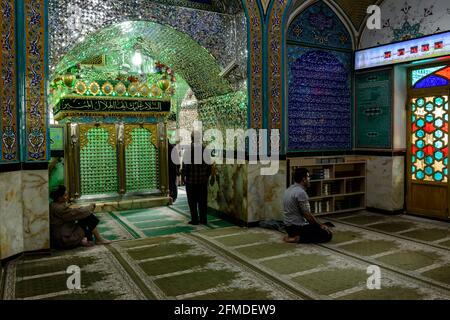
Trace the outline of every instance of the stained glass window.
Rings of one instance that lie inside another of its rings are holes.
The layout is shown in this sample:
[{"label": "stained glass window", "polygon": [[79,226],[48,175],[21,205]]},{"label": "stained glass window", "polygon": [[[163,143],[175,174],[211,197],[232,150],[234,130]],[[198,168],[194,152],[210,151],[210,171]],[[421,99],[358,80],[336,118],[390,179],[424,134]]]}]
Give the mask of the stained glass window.
[{"label": "stained glass window", "polygon": [[436,71],[443,69],[445,66],[446,65],[442,66],[441,66],[429,68],[414,70],[412,72],[412,84],[413,86],[422,79],[428,76]]},{"label": "stained glass window", "polygon": [[444,66],[439,66],[437,67],[427,68],[415,70],[412,71],[411,79],[413,88],[416,89],[430,88],[434,87],[445,86],[450,85],[450,67]]},{"label": "stained glass window", "polygon": [[412,117],[412,154],[412,179],[418,181],[426,181],[447,183],[448,179],[448,96],[435,96],[431,97],[425,97],[412,99],[411,103]]}]

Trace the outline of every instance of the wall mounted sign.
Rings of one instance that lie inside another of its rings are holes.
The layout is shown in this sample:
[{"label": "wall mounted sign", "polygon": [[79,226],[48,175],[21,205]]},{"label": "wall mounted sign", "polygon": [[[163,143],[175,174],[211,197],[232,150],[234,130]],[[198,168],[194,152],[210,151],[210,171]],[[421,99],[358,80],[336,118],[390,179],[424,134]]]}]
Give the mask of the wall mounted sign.
[{"label": "wall mounted sign", "polygon": [[405,41],[358,51],[355,54],[355,69],[358,70],[395,64],[445,56],[450,54],[450,32],[446,32],[429,36]]}]

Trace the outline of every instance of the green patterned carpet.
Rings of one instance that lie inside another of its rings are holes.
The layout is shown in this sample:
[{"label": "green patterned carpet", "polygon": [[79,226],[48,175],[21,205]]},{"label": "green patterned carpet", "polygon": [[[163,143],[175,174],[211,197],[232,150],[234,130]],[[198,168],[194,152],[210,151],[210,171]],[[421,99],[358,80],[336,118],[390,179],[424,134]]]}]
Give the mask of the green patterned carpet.
[{"label": "green patterned carpet", "polygon": [[[179,191],[179,197],[173,206],[165,207],[114,212],[105,215],[105,221],[113,220],[120,226],[111,231],[109,239],[113,239],[119,233],[115,230],[120,229],[125,230],[129,237],[120,237],[120,239],[136,239],[150,237],[155,237],[181,233],[189,233],[204,229],[214,229],[232,226],[233,224],[223,220],[212,213],[208,215],[208,225],[193,226],[188,224],[191,219],[186,194],[181,188]],[[109,228],[104,230],[108,234]]]},{"label": "green patterned carpet", "polygon": [[[448,242],[448,225],[416,220],[403,217],[390,217],[362,212],[357,214],[332,217],[328,219],[336,225],[335,236],[331,243],[324,245],[309,245],[287,244],[282,241],[284,235],[276,231],[257,228],[249,229],[232,226],[223,228],[201,227],[179,233],[153,237],[155,231],[182,227],[187,217],[169,208],[153,210],[151,215],[140,212],[119,213],[117,218],[103,224],[112,228],[121,228],[135,239],[115,242],[111,245],[55,253],[51,256],[25,256],[8,264],[3,279],[3,299],[91,299],[95,300],[128,299],[227,300],[278,300],[326,299],[335,300],[397,300],[450,299],[450,248],[442,244]],[[81,267],[82,291],[71,291],[67,289],[66,282],[69,276],[65,271],[71,264]],[[367,271],[372,264],[381,268],[381,290],[369,290],[366,284],[370,275]],[[158,223],[160,214],[167,214],[166,210],[173,212],[169,219],[173,224]]]},{"label": "green patterned carpet", "polygon": [[190,216],[186,193],[183,189],[179,189],[179,197],[173,206],[147,209],[141,209],[98,214],[100,221],[98,228],[101,234],[110,241],[119,241],[162,236],[180,233],[189,233],[200,230],[207,229],[213,229],[233,226],[233,224],[222,219],[215,212],[209,212],[208,217],[208,225],[204,226],[192,226],[187,223],[190,221]]}]

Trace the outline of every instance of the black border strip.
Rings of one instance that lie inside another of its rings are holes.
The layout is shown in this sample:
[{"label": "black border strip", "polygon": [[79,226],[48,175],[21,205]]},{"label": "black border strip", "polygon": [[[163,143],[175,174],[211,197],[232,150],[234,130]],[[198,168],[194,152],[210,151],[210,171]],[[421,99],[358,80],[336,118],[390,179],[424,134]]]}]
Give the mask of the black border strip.
[{"label": "black border strip", "polygon": [[49,163],[45,162],[41,162],[39,163],[21,163],[7,164],[1,163],[0,166],[0,173],[10,172],[21,171],[42,170],[48,170]]}]

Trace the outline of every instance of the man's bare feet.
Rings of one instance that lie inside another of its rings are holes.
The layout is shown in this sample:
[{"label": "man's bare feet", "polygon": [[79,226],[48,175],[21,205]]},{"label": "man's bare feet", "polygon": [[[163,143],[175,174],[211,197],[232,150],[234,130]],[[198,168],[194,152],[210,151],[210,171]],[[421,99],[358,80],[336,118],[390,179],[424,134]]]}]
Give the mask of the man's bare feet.
[{"label": "man's bare feet", "polygon": [[81,245],[84,247],[92,247],[94,245],[93,242],[87,240],[87,238],[83,238],[81,242]]},{"label": "man's bare feet", "polygon": [[112,243],[113,242],[105,239],[98,239],[100,240],[96,240],[96,245],[107,245]]},{"label": "man's bare feet", "polygon": [[300,239],[300,236],[292,237],[292,238],[288,236],[285,236],[283,240],[287,243],[298,243]]}]

